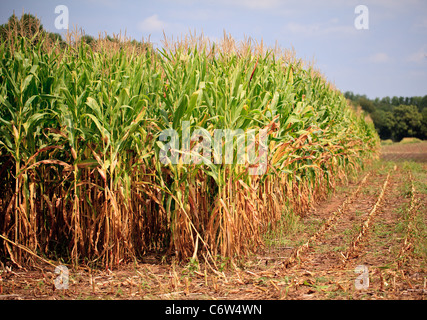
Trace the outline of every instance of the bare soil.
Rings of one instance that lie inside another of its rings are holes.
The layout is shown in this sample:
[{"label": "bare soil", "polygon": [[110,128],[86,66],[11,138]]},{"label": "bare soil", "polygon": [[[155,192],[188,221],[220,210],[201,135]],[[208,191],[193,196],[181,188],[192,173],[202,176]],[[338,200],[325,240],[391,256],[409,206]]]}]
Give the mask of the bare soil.
[{"label": "bare soil", "polygon": [[386,161],[394,161],[399,162],[404,161],[427,162],[427,140],[419,143],[411,143],[405,144],[397,143],[392,145],[384,146],[382,151],[381,158]]},{"label": "bare soil", "polygon": [[[356,180],[341,186],[325,200],[318,203],[298,221],[294,229],[283,236],[282,232],[268,241],[269,245],[260,249],[253,255],[227,265],[227,259],[218,260],[216,270],[205,264],[190,263],[182,265],[155,255],[148,255],[143,261],[127,264],[116,270],[103,270],[78,267],[69,269],[69,286],[67,290],[55,289],[54,281],[58,276],[51,265],[43,265],[27,269],[17,269],[12,265],[0,267],[0,299],[262,299],[333,299],[425,299],[427,295],[427,242],[427,142],[414,144],[383,146],[381,160],[360,174]],[[369,284],[363,283],[364,289],[355,288],[360,274],[355,272],[356,266],[366,266]],[[286,264],[290,257],[316,233],[316,237],[298,255],[292,263]],[[323,232],[319,231],[332,215],[337,215]],[[352,201],[341,211],[342,204],[353,195]],[[362,180],[369,173],[359,192],[355,193]],[[368,220],[367,228],[361,226]]]}]

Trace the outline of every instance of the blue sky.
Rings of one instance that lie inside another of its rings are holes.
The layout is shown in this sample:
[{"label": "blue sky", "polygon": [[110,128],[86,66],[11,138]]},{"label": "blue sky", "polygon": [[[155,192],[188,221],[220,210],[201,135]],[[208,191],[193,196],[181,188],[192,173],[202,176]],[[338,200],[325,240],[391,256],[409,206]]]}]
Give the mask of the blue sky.
[{"label": "blue sky", "polygon": [[[423,96],[427,94],[427,0],[326,0],[322,1],[306,0],[210,0],[203,1],[187,0],[166,1],[104,0],[42,0],[38,1],[22,0],[5,1],[0,0],[0,24],[5,23],[14,10],[19,17],[23,10],[38,16],[47,31],[63,33],[63,30],[56,30],[54,22],[58,15],[54,13],[56,5],[64,5],[68,6],[70,28],[77,26],[83,28],[86,34],[97,36],[99,32],[117,33],[126,31],[127,35],[137,40],[146,39],[150,35],[150,40],[160,46],[164,31],[168,37],[185,35],[191,30],[214,39],[222,38],[224,30],[237,40],[250,37],[258,41],[262,39],[268,46],[274,46],[276,42],[283,48],[294,48],[298,57],[315,62],[316,67],[333,83],[341,90],[367,95],[370,98],[389,96]],[[369,9],[369,29],[357,30],[354,23],[359,14],[355,13],[355,7],[362,4]]]}]

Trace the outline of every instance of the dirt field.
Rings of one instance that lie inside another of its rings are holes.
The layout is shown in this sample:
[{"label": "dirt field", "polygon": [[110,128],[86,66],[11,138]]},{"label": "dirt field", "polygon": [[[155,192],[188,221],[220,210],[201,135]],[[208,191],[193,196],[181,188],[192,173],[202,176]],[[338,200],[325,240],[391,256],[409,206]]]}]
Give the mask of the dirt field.
[{"label": "dirt field", "polygon": [[357,180],[339,188],[328,199],[317,204],[304,217],[293,221],[292,227],[286,235],[276,234],[268,235],[267,246],[248,258],[234,263],[230,268],[224,268],[226,261],[218,261],[217,271],[203,264],[190,263],[184,266],[155,256],[148,257],[141,262],[125,265],[118,270],[69,269],[69,290],[55,289],[54,281],[59,279],[52,266],[45,265],[29,270],[17,269],[13,266],[3,266],[0,270],[0,299],[263,299],[425,299],[427,295],[427,142],[412,144],[383,146],[381,160],[360,174]]},{"label": "dirt field", "polygon": [[382,155],[382,159],[386,161],[406,161],[423,162],[427,162],[427,141],[423,141],[425,142],[417,143],[402,144],[398,143],[391,145],[383,146]]}]

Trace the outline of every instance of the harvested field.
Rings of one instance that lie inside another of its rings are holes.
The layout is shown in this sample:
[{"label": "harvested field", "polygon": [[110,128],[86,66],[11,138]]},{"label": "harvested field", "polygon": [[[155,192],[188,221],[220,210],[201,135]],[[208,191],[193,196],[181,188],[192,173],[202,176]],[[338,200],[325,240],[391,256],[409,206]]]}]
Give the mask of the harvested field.
[{"label": "harvested field", "polygon": [[391,145],[383,146],[381,158],[386,161],[408,161],[423,162],[427,162],[427,140],[419,143],[414,143],[404,144],[396,143]]}]

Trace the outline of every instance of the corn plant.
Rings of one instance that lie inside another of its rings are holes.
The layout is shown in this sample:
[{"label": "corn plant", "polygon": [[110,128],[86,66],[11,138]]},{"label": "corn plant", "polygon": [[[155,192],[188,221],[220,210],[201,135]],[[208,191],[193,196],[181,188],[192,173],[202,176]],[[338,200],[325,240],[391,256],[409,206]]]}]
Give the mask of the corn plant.
[{"label": "corn plant", "polygon": [[[377,153],[378,139],[372,124],[350,107],[344,97],[315,70],[287,51],[269,50],[248,40],[239,44],[227,36],[219,44],[189,37],[173,43],[166,41],[163,48],[157,50],[148,45],[141,48],[129,42],[114,42],[101,38],[91,47],[79,41],[64,47],[40,41],[36,44],[17,34],[13,40],[0,45],[0,182],[2,190],[0,206],[0,232],[14,243],[25,246],[32,251],[78,263],[89,260],[110,267],[152,251],[172,253],[181,259],[205,257],[213,261],[216,255],[234,257],[248,253],[263,244],[263,234],[275,226],[291,210],[302,215],[316,198],[322,197],[350,174],[354,174]],[[218,151],[233,150],[233,154],[222,153],[218,161],[183,161],[187,159],[204,159],[194,140],[181,148],[188,134],[197,130],[213,137],[217,129],[233,130],[235,138],[217,140]],[[160,139],[165,130],[177,132],[180,148],[173,151],[179,162],[163,164],[160,154],[167,141]],[[238,156],[238,150],[252,150],[254,158],[261,158],[261,132],[266,134],[266,165],[261,175],[251,174],[260,164]],[[3,242],[0,251],[19,265],[33,258],[9,242]]]}]

